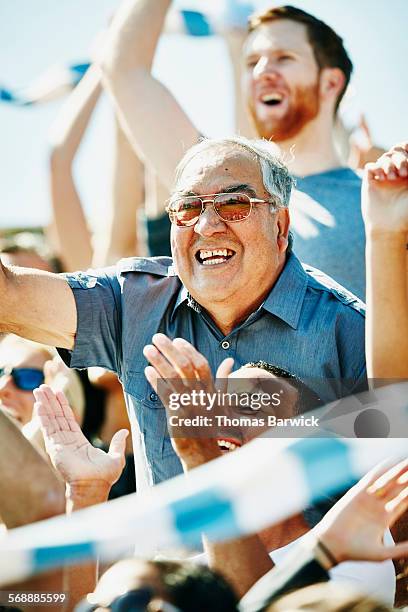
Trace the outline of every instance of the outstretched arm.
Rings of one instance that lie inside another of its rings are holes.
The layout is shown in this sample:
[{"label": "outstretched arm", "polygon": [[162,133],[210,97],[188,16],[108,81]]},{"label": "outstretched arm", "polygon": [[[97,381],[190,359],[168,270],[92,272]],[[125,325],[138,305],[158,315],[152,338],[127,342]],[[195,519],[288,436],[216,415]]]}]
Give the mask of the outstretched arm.
[{"label": "outstretched arm", "polygon": [[172,187],[175,167],[185,151],[197,141],[199,133],[167,88],[155,79],[151,73],[153,60],[157,45],[171,0],[126,0],[116,13],[107,36],[105,51],[101,64],[106,87],[113,97],[117,112],[126,133],[136,152],[151,165],[167,189]]},{"label": "outstretched arm", "polygon": [[367,368],[369,378],[408,378],[408,276],[407,255],[408,233],[408,143],[403,143],[394,147],[375,163],[367,164],[362,189],[362,206],[367,238],[366,253],[367,279],[367,320],[366,324]]},{"label": "outstretched arm", "polygon": [[3,265],[0,259],[0,332],[10,332],[32,340],[51,345],[69,349],[73,348],[77,324],[77,313],[73,293],[65,279],[58,275],[38,270]]},{"label": "outstretched arm", "polygon": [[89,230],[80,198],[76,188],[73,176],[73,163],[78,150],[101,92],[100,71],[98,66],[92,65],[70,96],[59,113],[51,129],[50,138],[51,151],[50,156],[50,178],[51,198],[53,214],[52,229],[56,233],[58,255],[65,271],[72,271],[89,267],[92,260],[91,234]]},{"label": "outstretched arm", "polygon": [[141,245],[138,240],[137,229],[137,211],[142,207],[145,198],[144,179],[144,168],[143,164],[135,153],[126,136],[116,116],[115,119],[115,136],[112,183],[107,222],[107,229],[105,234],[100,237],[99,244],[95,244],[95,252],[92,266],[99,266],[112,265],[122,258],[141,255]]}]

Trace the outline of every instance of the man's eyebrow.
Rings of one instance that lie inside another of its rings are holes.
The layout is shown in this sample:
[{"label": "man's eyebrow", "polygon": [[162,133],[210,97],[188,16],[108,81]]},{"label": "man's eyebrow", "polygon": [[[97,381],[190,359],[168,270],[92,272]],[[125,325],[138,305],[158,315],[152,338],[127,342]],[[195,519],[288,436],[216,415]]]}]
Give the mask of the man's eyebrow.
[{"label": "man's eyebrow", "polygon": [[[252,197],[256,197],[256,190],[249,184],[238,184],[236,185],[230,185],[219,190],[217,193],[244,193]],[[204,194],[200,195],[192,191],[185,190],[187,191],[178,191],[174,192],[172,198],[176,197],[193,196],[202,197],[202,195],[210,195],[208,194]]]},{"label": "man's eyebrow", "polygon": [[256,190],[249,184],[239,184],[237,185],[231,185],[227,187],[226,187],[219,193],[242,193],[242,192],[253,197],[256,197]]}]

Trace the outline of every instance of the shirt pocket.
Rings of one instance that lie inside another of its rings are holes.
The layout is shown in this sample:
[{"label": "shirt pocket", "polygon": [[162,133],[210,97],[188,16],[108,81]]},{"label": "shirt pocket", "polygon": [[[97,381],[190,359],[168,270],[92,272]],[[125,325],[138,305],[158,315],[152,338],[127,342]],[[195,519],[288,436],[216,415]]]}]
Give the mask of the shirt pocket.
[{"label": "shirt pocket", "polygon": [[132,371],[127,372],[124,384],[124,390],[131,398],[131,403],[136,411],[136,415],[144,440],[147,458],[153,466],[159,459],[175,455],[168,432],[166,414],[165,408],[160,399],[146,379],[143,371]]}]

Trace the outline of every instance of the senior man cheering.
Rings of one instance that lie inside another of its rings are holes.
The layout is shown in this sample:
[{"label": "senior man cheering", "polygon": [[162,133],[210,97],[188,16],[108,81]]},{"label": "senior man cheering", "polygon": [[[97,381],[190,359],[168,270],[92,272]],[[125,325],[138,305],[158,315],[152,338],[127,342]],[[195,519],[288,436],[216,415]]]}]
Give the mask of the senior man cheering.
[{"label": "senior man cheering", "polygon": [[2,329],[63,348],[62,354],[71,367],[101,366],[117,372],[124,388],[132,426],[139,489],[146,483],[156,483],[180,473],[181,466],[168,437],[165,412],[157,396],[144,377],[145,360],[142,350],[155,333],[155,343],[159,351],[165,335],[171,338],[182,337],[194,345],[207,359],[213,371],[223,358],[233,357],[237,366],[260,359],[283,368],[304,379],[325,402],[360,388],[366,384],[363,305],[357,299],[318,271],[303,267],[290,248],[288,204],[292,180],[286,168],[274,154],[273,145],[239,138],[203,141],[189,150],[179,165],[174,192],[168,206],[172,227],[172,258],[139,258],[122,260],[117,266],[98,271],[61,275],[4,267],[0,277]]}]

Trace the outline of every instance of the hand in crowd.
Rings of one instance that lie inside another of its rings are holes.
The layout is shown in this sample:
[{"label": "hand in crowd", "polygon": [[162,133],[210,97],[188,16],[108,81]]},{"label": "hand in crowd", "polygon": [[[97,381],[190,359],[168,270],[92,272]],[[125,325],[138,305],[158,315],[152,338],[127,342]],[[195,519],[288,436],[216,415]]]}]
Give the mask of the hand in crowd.
[{"label": "hand in crowd", "polygon": [[408,508],[408,458],[385,468],[376,468],[370,472],[345,494],[325,516],[313,531],[339,563],[346,560],[357,560],[378,561],[401,558],[408,555],[408,542],[399,543],[394,546],[386,546],[383,542],[384,531],[393,525],[404,513]]},{"label": "hand in crowd", "polygon": [[392,232],[408,232],[408,142],[404,142],[393,147],[375,162],[366,165],[362,189],[362,209],[367,231]]},{"label": "hand in crowd", "polygon": [[[216,390],[210,367],[204,356],[200,353],[188,342],[181,338],[170,340],[165,334],[155,334],[152,339],[153,344],[145,346],[143,352],[151,365],[145,369],[146,378],[158,394],[169,415],[169,402],[171,393],[190,393],[194,390],[202,389],[213,394]],[[215,458],[222,455],[215,439],[206,437],[172,437],[172,443],[175,450],[187,470]],[[219,366],[216,375],[217,381],[225,380],[231,372],[233,364],[233,358],[227,358]],[[188,413],[190,407],[186,406],[186,412]]]},{"label": "hand in crowd", "polygon": [[108,453],[92,446],[83,433],[63,392],[59,391],[54,393],[48,385],[41,385],[34,393],[36,401],[34,411],[40,422],[47,452],[53,464],[66,483],[72,486],[79,484],[94,484],[98,482],[109,492],[110,487],[118,480],[125,464],[125,443],[129,431],[122,429],[113,436]]}]

